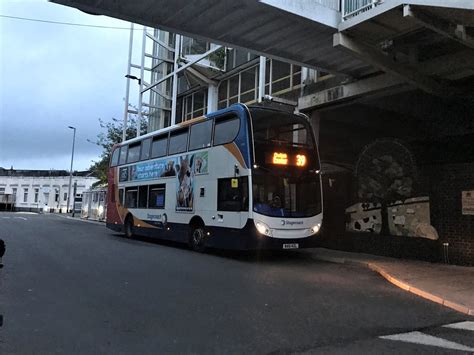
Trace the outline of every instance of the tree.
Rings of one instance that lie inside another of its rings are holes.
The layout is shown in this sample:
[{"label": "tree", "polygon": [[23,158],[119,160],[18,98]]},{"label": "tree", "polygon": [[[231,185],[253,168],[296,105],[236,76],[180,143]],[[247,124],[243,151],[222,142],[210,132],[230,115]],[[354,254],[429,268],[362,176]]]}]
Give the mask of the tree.
[{"label": "tree", "polygon": [[392,203],[398,200],[404,200],[414,195],[417,176],[416,162],[413,155],[404,143],[397,139],[380,139],[367,146],[362,152],[356,165],[357,191],[358,198],[363,201],[372,202],[380,205],[382,220],[381,234],[389,234],[387,206]]},{"label": "tree", "polygon": [[[122,141],[123,127],[123,121],[113,118],[109,121],[105,121],[99,117],[99,125],[103,131],[98,134],[95,144],[103,148],[103,150],[100,156],[100,160],[93,162],[89,169],[99,180],[98,182],[94,183],[92,187],[96,187],[102,185],[107,184],[107,175],[108,167],[113,146]],[[136,129],[138,117],[136,114],[130,114],[127,121],[126,140],[136,137]],[[142,119],[141,124],[141,132],[145,132],[147,129],[147,124],[146,120]]]}]

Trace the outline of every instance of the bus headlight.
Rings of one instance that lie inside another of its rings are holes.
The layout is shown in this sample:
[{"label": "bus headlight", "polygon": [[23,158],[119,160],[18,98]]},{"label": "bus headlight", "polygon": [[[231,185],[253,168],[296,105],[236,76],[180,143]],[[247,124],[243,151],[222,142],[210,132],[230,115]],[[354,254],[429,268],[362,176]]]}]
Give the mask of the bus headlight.
[{"label": "bus headlight", "polygon": [[269,236],[271,235],[271,232],[268,226],[262,222],[256,222],[255,224],[258,231],[261,234]]},{"label": "bus headlight", "polygon": [[319,223],[315,225],[311,228],[311,233],[314,234],[318,233],[321,227],[321,224]]}]

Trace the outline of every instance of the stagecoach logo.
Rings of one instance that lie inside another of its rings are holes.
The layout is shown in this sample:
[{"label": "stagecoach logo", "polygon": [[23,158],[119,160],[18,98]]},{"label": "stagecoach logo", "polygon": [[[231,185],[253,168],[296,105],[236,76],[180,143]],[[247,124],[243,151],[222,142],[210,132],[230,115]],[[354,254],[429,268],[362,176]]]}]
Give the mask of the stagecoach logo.
[{"label": "stagecoach logo", "polygon": [[298,225],[302,225],[303,223],[303,221],[293,221],[285,220],[281,220],[281,225],[284,226],[288,225],[289,226]]},{"label": "stagecoach logo", "polygon": [[150,220],[158,220],[162,219],[162,216],[160,215],[147,214],[147,219]]}]

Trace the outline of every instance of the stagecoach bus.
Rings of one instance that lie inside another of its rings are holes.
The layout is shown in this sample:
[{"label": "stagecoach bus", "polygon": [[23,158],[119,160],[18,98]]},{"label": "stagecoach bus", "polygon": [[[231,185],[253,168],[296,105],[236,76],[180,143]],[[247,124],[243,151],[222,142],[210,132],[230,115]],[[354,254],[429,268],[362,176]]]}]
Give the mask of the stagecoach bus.
[{"label": "stagecoach bus", "polygon": [[148,236],[187,243],[194,249],[200,251],[207,247],[227,249],[293,249],[313,246],[322,224],[322,195],[319,157],[312,130],[306,116],[258,106],[250,107],[240,104],[236,104],[228,108],[129,140],[115,146],[112,153],[108,175],[107,228],[122,232],[129,238],[135,235]]}]

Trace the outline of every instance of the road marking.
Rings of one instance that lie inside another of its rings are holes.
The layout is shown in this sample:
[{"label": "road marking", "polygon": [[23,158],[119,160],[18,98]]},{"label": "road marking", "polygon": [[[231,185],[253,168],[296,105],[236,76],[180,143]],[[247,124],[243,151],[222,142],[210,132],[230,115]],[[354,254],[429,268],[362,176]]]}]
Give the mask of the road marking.
[{"label": "road marking", "polygon": [[10,217],[1,217],[4,219],[10,219]]},{"label": "road marking", "polygon": [[26,221],[28,219],[24,217],[13,217],[16,219],[21,219]]},{"label": "road marking", "polygon": [[405,333],[379,337],[379,338],[389,340],[400,341],[405,342],[425,345],[438,347],[447,349],[474,352],[474,348],[440,338],[429,335],[416,331],[412,332]]},{"label": "road marking", "polygon": [[446,325],[443,326],[443,327],[456,329],[460,329],[465,330],[474,331],[474,322],[472,321],[463,321],[465,322],[454,323]]}]

